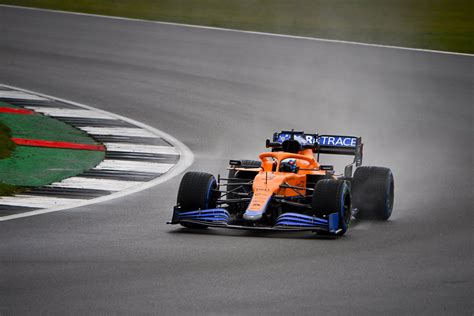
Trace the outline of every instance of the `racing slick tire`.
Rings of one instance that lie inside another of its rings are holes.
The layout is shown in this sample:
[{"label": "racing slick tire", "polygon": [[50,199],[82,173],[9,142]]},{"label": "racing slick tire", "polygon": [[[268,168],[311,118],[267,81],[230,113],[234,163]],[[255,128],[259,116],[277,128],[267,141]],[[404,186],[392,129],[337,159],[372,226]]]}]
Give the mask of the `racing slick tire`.
[{"label": "racing slick tire", "polygon": [[[238,186],[231,184],[234,183],[240,183],[244,180],[250,180],[254,178],[256,174],[253,172],[238,171],[234,169],[230,169],[228,173],[228,185],[227,189],[230,191],[236,189]],[[251,160],[241,160],[241,164],[240,167],[247,168],[261,168],[261,161]],[[236,190],[235,193],[247,193],[252,191],[252,186],[248,185]],[[238,194],[230,193],[227,195],[227,199],[237,199],[240,197]],[[236,208],[243,208],[243,206],[236,206]],[[230,209],[235,208],[231,204]]]},{"label": "racing slick tire", "polygon": [[[218,197],[218,193],[213,191],[218,186],[215,177],[211,174],[200,172],[187,172],[183,177],[180,184],[178,192],[177,202],[183,211],[189,211],[201,209],[208,209],[216,207],[216,202]],[[207,228],[207,226],[203,225],[188,223],[180,223],[182,226],[190,228]]]},{"label": "racing slick tire", "polygon": [[366,219],[387,220],[391,215],[393,209],[394,197],[394,178],[390,169],[382,167],[376,167],[364,166],[356,169],[352,185],[353,207],[359,211],[354,215],[357,219]]},{"label": "racing slick tire", "polygon": [[342,180],[324,179],[316,183],[311,203],[312,208],[318,217],[325,216],[337,212],[339,215],[339,223],[340,235],[343,235],[347,231],[351,217],[351,195],[350,188],[347,182]]}]

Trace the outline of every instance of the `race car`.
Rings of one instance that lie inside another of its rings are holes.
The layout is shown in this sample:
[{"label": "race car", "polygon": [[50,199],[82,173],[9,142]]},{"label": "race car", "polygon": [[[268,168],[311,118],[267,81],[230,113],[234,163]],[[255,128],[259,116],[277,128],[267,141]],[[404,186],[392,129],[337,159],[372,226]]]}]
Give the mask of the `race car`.
[{"label": "race car", "polygon": [[[230,160],[227,179],[220,176],[216,179],[212,174],[201,172],[187,172],[181,180],[172,219],[168,224],[180,224],[185,227],[197,229],[211,227],[256,230],[293,231],[309,231],[321,234],[339,236],[347,231],[352,216],[361,219],[387,220],[391,216],[394,200],[394,177],[389,168],[361,166],[362,162],[363,143],[361,137],[332,135],[307,134],[302,131],[275,131],[272,140],[266,139],[266,147],[272,150],[259,154],[260,161],[246,160]],[[343,174],[336,175],[333,165],[323,165],[319,163],[321,154],[354,155],[353,161],[345,167]]]}]

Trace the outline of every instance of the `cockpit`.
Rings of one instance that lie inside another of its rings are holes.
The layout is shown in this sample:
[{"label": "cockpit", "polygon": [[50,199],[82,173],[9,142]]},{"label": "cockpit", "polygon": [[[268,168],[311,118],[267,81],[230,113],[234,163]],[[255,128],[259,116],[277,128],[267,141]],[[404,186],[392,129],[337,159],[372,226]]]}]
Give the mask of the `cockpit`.
[{"label": "cockpit", "polygon": [[262,158],[262,167],[264,171],[269,172],[274,172],[279,171],[277,172],[297,173],[299,169],[298,164],[303,164],[307,166],[308,162],[304,161],[297,162],[297,157],[284,157],[279,161],[278,157],[274,156],[267,156]]}]

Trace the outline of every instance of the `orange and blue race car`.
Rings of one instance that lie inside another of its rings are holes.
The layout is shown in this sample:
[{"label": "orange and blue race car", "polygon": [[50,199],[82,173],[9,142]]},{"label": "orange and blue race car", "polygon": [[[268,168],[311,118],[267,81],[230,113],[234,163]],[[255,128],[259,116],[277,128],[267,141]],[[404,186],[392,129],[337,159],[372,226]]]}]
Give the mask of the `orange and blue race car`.
[{"label": "orange and blue race car", "polygon": [[[327,235],[343,235],[348,229],[351,218],[387,220],[391,216],[394,200],[394,181],[392,172],[389,168],[361,166],[363,146],[361,137],[331,135],[307,134],[301,131],[290,131],[275,132],[271,141],[267,138],[266,145],[271,151],[260,153],[260,161],[246,160],[230,160],[227,179],[219,176],[217,179],[211,174],[200,172],[187,172],[183,177],[179,187],[177,201],[170,224],[180,224],[185,227],[197,229],[211,227],[258,230],[301,231],[310,231]],[[355,159],[345,167],[344,174],[336,175],[333,166],[319,164],[320,154],[351,155]]]}]

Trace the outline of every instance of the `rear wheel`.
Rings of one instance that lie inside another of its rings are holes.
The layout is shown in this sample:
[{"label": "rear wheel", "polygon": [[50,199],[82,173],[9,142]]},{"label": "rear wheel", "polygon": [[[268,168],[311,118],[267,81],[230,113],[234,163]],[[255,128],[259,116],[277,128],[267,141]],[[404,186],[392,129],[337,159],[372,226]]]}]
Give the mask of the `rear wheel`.
[{"label": "rear wheel", "polygon": [[[216,180],[214,176],[210,174],[201,172],[187,172],[182,178],[178,192],[177,202],[182,211],[190,211],[202,209],[216,208],[216,202],[218,197],[218,193],[214,191],[217,186]],[[208,226],[188,223],[179,223],[183,226],[191,228],[205,228]]]},{"label": "rear wheel", "polygon": [[355,217],[362,219],[370,219],[387,220],[391,215],[393,209],[394,197],[394,180],[393,175],[390,169],[381,167],[369,167],[366,166],[357,168],[355,172],[352,187],[354,209],[355,208],[359,209]]},{"label": "rear wheel", "polygon": [[350,189],[346,181],[329,179],[326,179],[316,182],[311,204],[316,216],[325,216],[337,212],[339,215],[339,229],[341,230],[340,235],[344,234],[348,228],[351,216],[351,196]]}]

